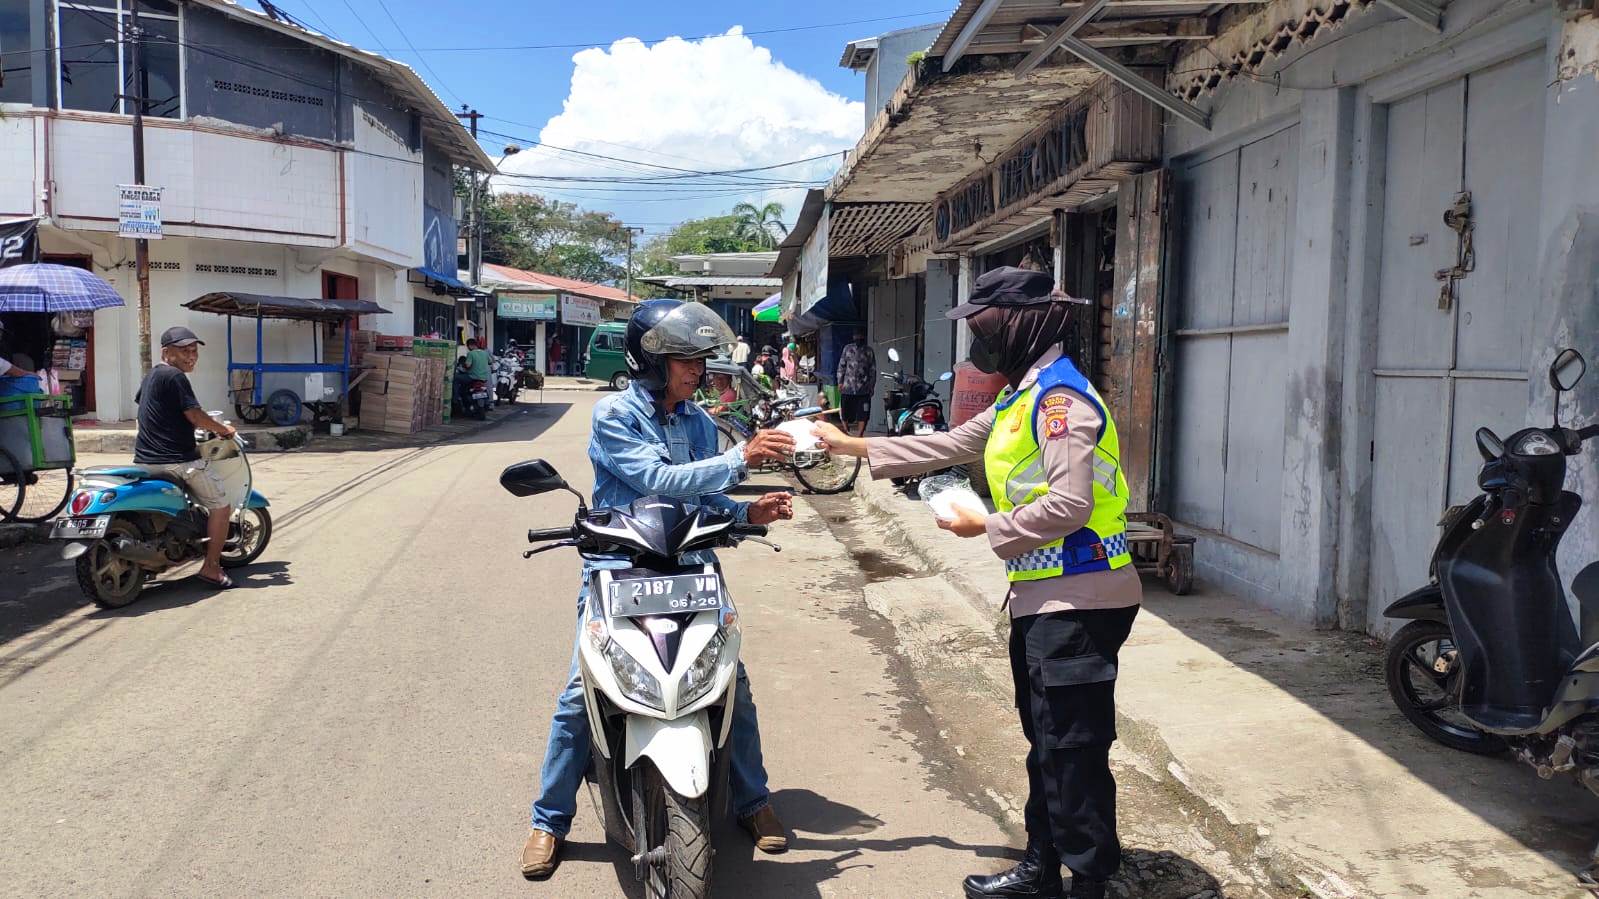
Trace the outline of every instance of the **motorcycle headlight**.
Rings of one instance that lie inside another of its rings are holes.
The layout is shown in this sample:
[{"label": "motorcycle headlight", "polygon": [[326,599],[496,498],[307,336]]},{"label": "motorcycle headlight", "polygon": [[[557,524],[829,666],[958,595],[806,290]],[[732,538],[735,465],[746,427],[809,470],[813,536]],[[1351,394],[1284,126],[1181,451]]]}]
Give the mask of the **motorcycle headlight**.
[{"label": "motorcycle headlight", "polygon": [[684,674],[678,702],[680,707],[688,705],[702,698],[711,688],[714,683],[720,653],[726,642],[723,631],[718,631]]},{"label": "motorcycle headlight", "polygon": [[602,652],[610,664],[618,685],[624,694],[633,700],[656,709],[665,709],[659,682],[655,677],[613,641],[608,640]]},{"label": "motorcycle headlight", "polygon": [[1545,434],[1538,431],[1533,431],[1525,436],[1517,444],[1514,450],[1515,454],[1533,456],[1555,455],[1561,452],[1560,447]]}]

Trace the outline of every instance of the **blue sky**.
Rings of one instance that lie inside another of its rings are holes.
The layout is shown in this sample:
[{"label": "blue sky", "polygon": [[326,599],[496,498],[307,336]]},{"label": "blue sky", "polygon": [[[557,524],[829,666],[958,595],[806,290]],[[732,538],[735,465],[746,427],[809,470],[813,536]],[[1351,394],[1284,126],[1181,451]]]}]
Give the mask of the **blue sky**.
[{"label": "blue sky", "polygon": [[[847,41],[946,18],[952,0],[907,0],[868,4],[853,0],[821,0],[805,5],[716,2],[673,3],[601,0],[580,3],[456,2],[409,0],[273,0],[290,14],[351,44],[380,51],[411,64],[453,108],[468,102],[486,116],[479,128],[580,151],[529,150],[512,158],[504,168],[541,178],[650,178],[672,174],[659,166],[706,170],[764,166],[853,147],[862,127],[861,76],[836,65]],[[708,187],[703,178],[680,185],[501,179],[496,189],[534,189],[593,208],[607,209],[655,234],[672,222],[725,210],[740,199],[784,201],[791,219],[802,194],[796,185],[758,184],[752,179],[823,180],[837,164],[833,158],[733,180],[734,186]],[[571,44],[592,46],[471,52],[449,48]],[[650,40],[673,36],[689,39],[650,46],[612,43],[628,37]],[[505,139],[484,137],[484,145],[497,159]],[[601,160],[581,153],[618,157],[646,165]],[[747,33],[703,41],[704,35],[724,35],[737,26]]]}]

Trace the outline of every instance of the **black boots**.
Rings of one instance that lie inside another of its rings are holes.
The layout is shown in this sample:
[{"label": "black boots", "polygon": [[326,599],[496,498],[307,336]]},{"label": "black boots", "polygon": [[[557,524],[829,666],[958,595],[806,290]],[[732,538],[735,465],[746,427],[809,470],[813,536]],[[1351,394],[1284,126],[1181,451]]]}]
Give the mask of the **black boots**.
[{"label": "black boots", "polygon": [[971,875],[962,882],[966,899],[1060,899],[1063,894],[1063,885],[1060,873],[1060,863],[1053,849],[1030,844],[1022,861],[1011,869],[994,875]]}]

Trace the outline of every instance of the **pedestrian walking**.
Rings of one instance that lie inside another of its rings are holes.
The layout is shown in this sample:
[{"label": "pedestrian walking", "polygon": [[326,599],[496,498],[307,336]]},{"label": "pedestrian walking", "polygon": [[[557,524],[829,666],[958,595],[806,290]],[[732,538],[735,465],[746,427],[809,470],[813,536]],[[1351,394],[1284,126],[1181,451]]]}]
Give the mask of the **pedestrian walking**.
[{"label": "pedestrian walking", "polygon": [[740,334],[731,353],[731,359],[734,364],[742,366],[747,370],[750,368],[751,348],[744,335]]},{"label": "pedestrian walking", "polygon": [[1126,542],[1126,482],[1120,469],[1117,429],[1098,393],[1059,347],[1069,321],[1071,304],[1053,293],[1049,275],[1007,266],[979,277],[970,298],[947,315],[968,320],[973,338],[971,360],[980,371],[1004,374],[1010,386],[985,413],[946,433],[915,437],[860,439],[824,423],[817,428],[831,452],[867,457],[873,478],[912,475],[983,459],[997,512],[986,516],[959,507],[940,526],[963,538],[983,536],[1006,564],[1011,629],[1009,647],[1016,702],[1026,740],[1029,793],[1024,813],[1029,845],[1021,863],[999,874],[969,876],[962,885],[967,898],[1061,896],[1061,864],[1071,870],[1070,899],[1100,899],[1122,860],[1115,815],[1116,788],[1108,753],[1116,737],[1114,699],[1119,653],[1141,604],[1141,586]]},{"label": "pedestrian walking", "polygon": [[876,380],[875,358],[867,342],[867,333],[863,330],[857,330],[851,343],[842,351],[836,371],[836,382],[839,388],[841,415],[846,430],[857,436],[864,436],[870,413],[872,396]]}]

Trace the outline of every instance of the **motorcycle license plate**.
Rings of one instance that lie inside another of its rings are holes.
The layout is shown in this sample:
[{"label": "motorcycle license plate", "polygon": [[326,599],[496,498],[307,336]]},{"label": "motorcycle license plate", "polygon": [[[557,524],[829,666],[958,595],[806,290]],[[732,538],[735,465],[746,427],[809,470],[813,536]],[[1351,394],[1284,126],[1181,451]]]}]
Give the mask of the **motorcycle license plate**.
[{"label": "motorcycle license plate", "polygon": [[935,433],[935,425],[925,422],[921,422],[914,425],[914,434],[918,436],[928,435]]},{"label": "motorcycle license plate", "polygon": [[50,535],[52,539],[78,540],[97,539],[103,538],[111,519],[109,514],[99,516],[77,517],[58,519],[54,524]]},{"label": "motorcycle license plate", "polygon": [[610,582],[608,602],[611,617],[632,617],[690,613],[721,608],[721,590],[718,576],[714,574],[684,575],[632,578],[619,578]]}]

